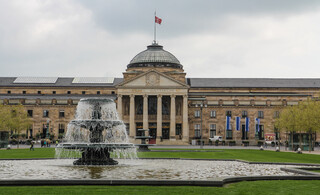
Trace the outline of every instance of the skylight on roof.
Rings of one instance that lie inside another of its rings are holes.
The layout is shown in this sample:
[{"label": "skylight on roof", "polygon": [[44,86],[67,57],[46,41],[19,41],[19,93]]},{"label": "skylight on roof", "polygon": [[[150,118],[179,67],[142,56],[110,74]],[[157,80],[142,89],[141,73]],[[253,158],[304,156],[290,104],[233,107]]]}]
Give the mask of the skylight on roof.
[{"label": "skylight on roof", "polygon": [[72,82],[73,83],[83,83],[81,84],[90,83],[113,83],[114,81],[114,77],[75,77]]},{"label": "skylight on roof", "polygon": [[56,83],[56,82],[58,78],[59,77],[17,77],[14,81],[13,83],[45,83],[43,84],[50,83]]}]

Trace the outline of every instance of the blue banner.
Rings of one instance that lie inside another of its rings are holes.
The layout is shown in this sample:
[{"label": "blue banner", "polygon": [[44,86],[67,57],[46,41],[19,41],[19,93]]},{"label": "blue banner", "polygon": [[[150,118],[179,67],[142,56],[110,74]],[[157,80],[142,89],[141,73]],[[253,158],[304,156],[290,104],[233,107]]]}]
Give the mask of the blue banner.
[{"label": "blue banner", "polygon": [[258,118],[255,119],[256,132],[259,132],[260,130],[260,119]]},{"label": "blue banner", "polygon": [[249,132],[249,130],[250,118],[246,117],[245,126],[246,133],[247,132]]},{"label": "blue banner", "polygon": [[240,125],[241,117],[236,117],[236,130],[239,131],[240,129]]},{"label": "blue banner", "polygon": [[230,125],[231,117],[230,116],[226,116],[226,130],[231,130],[231,123]]}]

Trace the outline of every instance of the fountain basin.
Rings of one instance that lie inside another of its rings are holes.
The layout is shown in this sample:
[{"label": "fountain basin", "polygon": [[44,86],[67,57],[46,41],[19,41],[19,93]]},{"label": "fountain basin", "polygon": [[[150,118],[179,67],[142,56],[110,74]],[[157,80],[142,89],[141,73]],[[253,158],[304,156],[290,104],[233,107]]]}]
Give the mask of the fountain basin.
[{"label": "fountain basin", "polygon": [[292,176],[300,174],[283,171],[280,168],[293,168],[299,166],[291,165],[250,164],[245,162],[229,161],[196,160],[158,159],[116,159],[120,164],[113,166],[72,166],[73,159],[53,159],[51,160],[0,160],[0,180],[19,179],[27,179],[25,180],[40,179],[55,180],[59,179],[70,180],[74,179],[107,180],[189,180],[193,181],[202,180],[209,180],[211,181],[220,180],[227,177],[264,176]]}]

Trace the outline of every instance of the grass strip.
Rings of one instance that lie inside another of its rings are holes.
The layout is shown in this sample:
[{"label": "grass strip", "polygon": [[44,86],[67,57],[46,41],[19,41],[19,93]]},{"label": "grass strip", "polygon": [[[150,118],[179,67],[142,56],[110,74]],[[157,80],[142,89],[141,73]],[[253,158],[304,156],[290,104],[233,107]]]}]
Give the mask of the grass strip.
[{"label": "grass strip", "polygon": [[303,194],[305,195],[318,194],[320,190],[320,181],[297,181],[285,180],[283,181],[264,181],[242,182],[231,184],[224,187],[208,187],[186,186],[24,186],[4,187],[0,187],[0,194],[22,194],[26,195],[31,194],[98,194],[137,194],[142,195],[147,194],[151,194],[155,195],[160,194],[227,194],[271,194],[269,195],[278,194],[284,195],[295,194]]},{"label": "grass strip", "polygon": [[[176,158],[211,159],[237,159],[254,162],[274,162],[297,163],[309,163],[320,164],[320,155],[308,154],[304,153],[300,154],[288,152],[262,151],[258,150],[234,149],[219,149],[217,150],[212,150],[213,152],[172,152],[168,151],[162,152],[139,152],[138,155],[139,158]],[[0,150],[0,159],[20,159],[43,158],[54,158],[55,153],[54,148],[37,148],[33,151],[29,151],[29,149],[18,149],[4,150]],[[215,151],[220,151],[216,153]]]}]

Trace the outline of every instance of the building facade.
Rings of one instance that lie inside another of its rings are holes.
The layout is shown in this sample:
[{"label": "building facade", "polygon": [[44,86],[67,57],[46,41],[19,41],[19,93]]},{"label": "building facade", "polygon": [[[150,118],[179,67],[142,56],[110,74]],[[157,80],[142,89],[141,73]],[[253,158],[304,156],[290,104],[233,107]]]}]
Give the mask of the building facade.
[{"label": "building facade", "polygon": [[[209,138],[216,136],[222,136],[224,140],[240,144],[245,141],[255,146],[259,141],[265,140],[268,135],[274,139],[286,140],[287,134],[283,133],[279,134],[274,125],[275,120],[279,115],[281,109],[287,106],[294,105],[310,97],[318,97],[320,86],[320,79],[265,79],[243,78],[187,78],[182,66],[177,58],[158,44],[154,43],[133,58],[127,66],[122,78],[91,78],[77,77],[73,78],[49,77],[0,77],[0,104],[10,105],[23,104],[34,123],[32,127],[25,132],[28,137],[45,137],[48,132],[56,138],[61,137],[66,132],[68,122],[74,118],[76,105],[81,98],[95,97],[100,98],[112,98],[116,102],[119,115],[126,125],[128,133],[132,142],[139,143],[134,137],[139,135],[138,129],[149,129],[150,143],[162,145],[185,145],[201,139],[205,144],[210,143]],[[236,128],[236,117],[240,117],[239,129]]]}]

